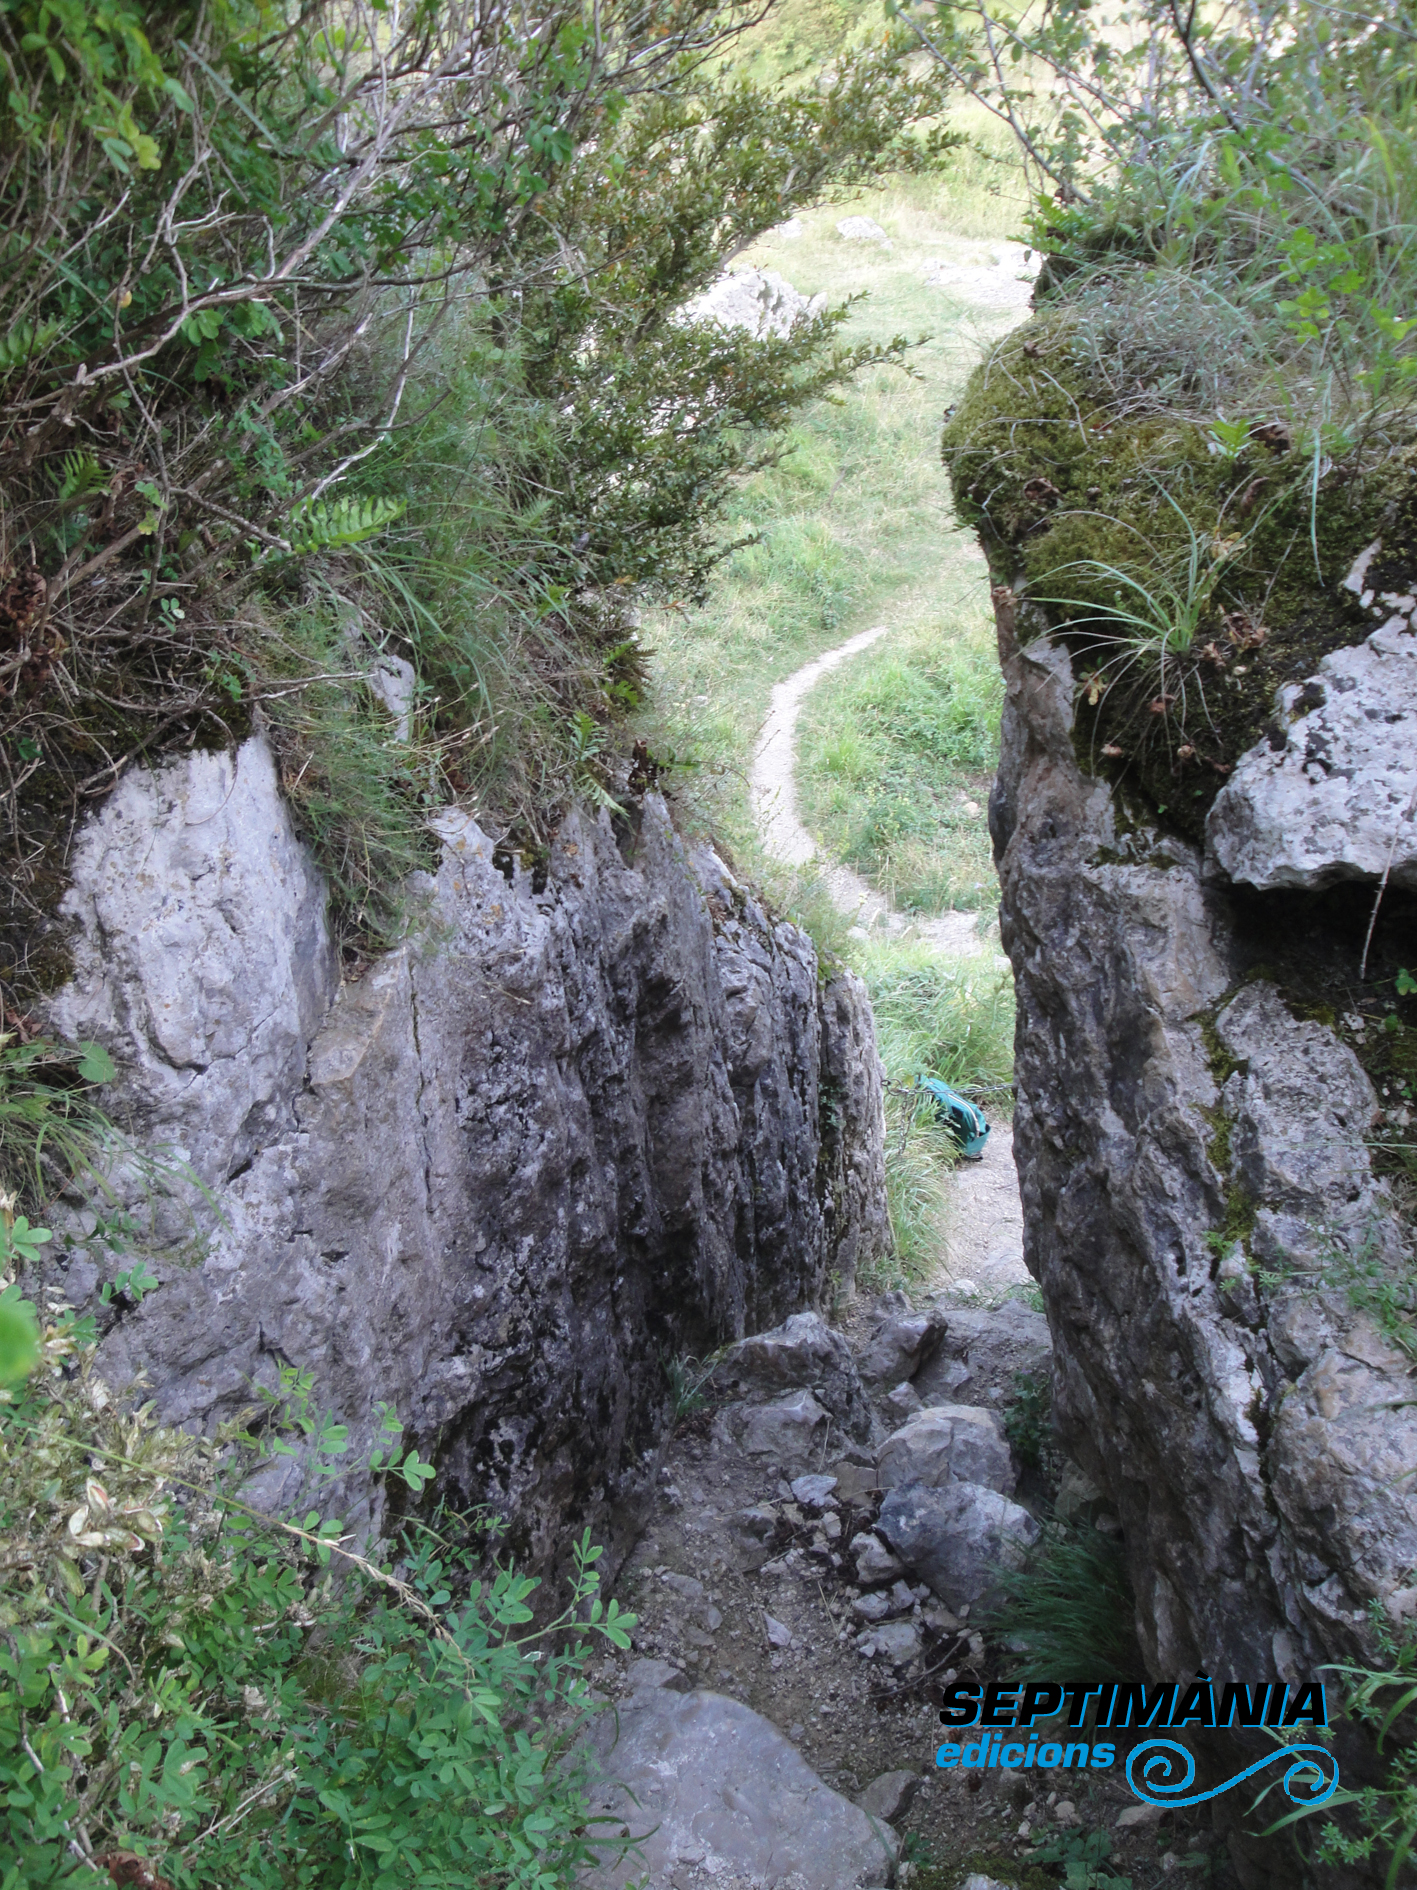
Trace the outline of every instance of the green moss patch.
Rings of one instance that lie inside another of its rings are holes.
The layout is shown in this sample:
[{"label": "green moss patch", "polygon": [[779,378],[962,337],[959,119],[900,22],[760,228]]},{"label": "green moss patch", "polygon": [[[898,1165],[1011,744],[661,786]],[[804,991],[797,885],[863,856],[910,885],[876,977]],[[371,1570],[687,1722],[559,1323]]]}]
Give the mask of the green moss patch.
[{"label": "green moss patch", "polygon": [[943,449],[961,516],[978,529],[996,579],[1023,590],[1035,607],[1033,623],[1060,632],[1072,651],[1078,683],[1076,745],[1082,766],[1139,792],[1169,826],[1199,840],[1207,810],[1240,756],[1271,730],[1277,688],[1310,675],[1326,652],[1362,641],[1374,624],[1342,582],[1356,554],[1382,530],[1386,584],[1417,567],[1417,457],[1409,452],[1374,467],[1318,462],[1295,448],[1284,426],[1255,417],[1250,437],[1234,452],[1204,419],[1163,411],[1098,388],[1074,342],[1075,314],[1066,310],[1045,312],[1011,334],[976,372],[944,433]]}]

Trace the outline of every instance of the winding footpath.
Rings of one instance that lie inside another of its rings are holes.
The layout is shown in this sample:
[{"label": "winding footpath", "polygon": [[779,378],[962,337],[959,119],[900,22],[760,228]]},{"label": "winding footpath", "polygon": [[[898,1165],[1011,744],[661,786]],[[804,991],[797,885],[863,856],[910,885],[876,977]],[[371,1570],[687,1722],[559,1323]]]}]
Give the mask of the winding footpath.
[{"label": "winding footpath", "polygon": [[[820,859],[818,847],[799,817],[795,780],[795,732],[802,705],[820,679],[888,634],[888,626],[879,625],[856,635],[805,665],[772,690],[768,712],[753,753],[749,779],[753,817],[768,855],[788,865],[801,866]],[[914,936],[954,955],[977,953],[984,948],[975,913],[951,912],[930,919],[906,916],[844,863],[821,860],[818,871],[834,908],[867,933],[878,927],[892,936]]]},{"label": "winding footpath", "polygon": [[[848,866],[824,858],[799,816],[795,780],[795,733],[800,712],[809,693],[822,678],[887,635],[889,627],[879,625],[862,632],[805,665],[775,687],[753,754],[749,780],[753,815],[765,849],[773,859],[798,867],[814,862],[834,908],[868,936],[873,930],[902,939],[917,938],[952,956],[977,955],[989,948],[977,928],[978,915],[954,911],[928,919],[904,915]],[[952,1179],[951,1202],[938,1278],[927,1285],[973,1287],[989,1299],[1030,1279],[1023,1262],[1023,1220],[1009,1123],[994,1123],[982,1162],[958,1165]]]}]

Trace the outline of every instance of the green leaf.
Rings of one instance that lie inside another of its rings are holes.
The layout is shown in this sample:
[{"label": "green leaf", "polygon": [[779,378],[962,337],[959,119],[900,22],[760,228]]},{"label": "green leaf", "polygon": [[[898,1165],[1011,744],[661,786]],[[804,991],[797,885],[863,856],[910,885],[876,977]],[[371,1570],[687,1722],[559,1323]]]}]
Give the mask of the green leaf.
[{"label": "green leaf", "polygon": [[78,1065],[79,1073],[83,1080],[91,1084],[102,1085],[113,1081],[117,1073],[116,1065],[110,1054],[100,1043],[86,1040],[77,1046],[81,1054]]},{"label": "green leaf", "polygon": [[0,1297],[0,1385],[10,1385],[27,1377],[37,1364],[40,1356],[39,1333],[32,1309],[28,1303],[9,1294],[18,1292],[12,1288]]},{"label": "green leaf", "polygon": [[302,556],[318,550],[339,548],[365,541],[383,530],[404,513],[404,502],[386,498],[346,498],[332,503],[307,502],[296,508],[289,518],[288,533],[294,551]]}]

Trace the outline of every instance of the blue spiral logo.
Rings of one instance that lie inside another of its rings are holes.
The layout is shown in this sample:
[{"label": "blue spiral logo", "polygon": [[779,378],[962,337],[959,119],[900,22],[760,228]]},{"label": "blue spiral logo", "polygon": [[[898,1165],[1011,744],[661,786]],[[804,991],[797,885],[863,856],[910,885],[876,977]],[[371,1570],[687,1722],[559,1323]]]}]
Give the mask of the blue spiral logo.
[{"label": "blue spiral logo", "polygon": [[[1191,1806],[1222,1794],[1276,1763],[1286,1766],[1281,1783],[1288,1798],[1305,1809],[1312,1809],[1326,1802],[1337,1789],[1339,1775],[1337,1761],[1324,1746],[1309,1744],[1277,1747],[1273,1752],[1210,1790],[1190,1793],[1196,1771],[1194,1759],[1184,1745],[1158,1737],[1136,1746],[1126,1759],[1125,1774],[1129,1788],[1146,1803],[1163,1807]],[[1139,1767],[1143,1783],[1137,1780]]]}]

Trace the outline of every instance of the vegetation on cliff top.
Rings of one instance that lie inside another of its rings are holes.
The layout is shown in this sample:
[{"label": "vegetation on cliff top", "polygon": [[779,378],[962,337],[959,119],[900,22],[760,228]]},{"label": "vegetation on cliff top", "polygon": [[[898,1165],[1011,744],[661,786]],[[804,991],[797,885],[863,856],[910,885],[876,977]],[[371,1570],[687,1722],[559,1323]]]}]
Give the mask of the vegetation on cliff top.
[{"label": "vegetation on cliff top", "polygon": [[[1034,321],[1005,340],[981,369],[944,434],[959,511],[979,528],[999,582],[1017,586],[1033,604],[1025,623],[1061,628],[1077,658],[1079,747],[1089,766],[1143,790],[1164,817],[1192,836],[1235,759],[1262,734],[1278,683],[1308,675],[1323,652],[1356,641],[1372,627],[1342,582],[1359,550],[1381,531],[1383,548],[1373,588],[1408,590],[1417,528],[1413,472],[1417,417],[1417,76],[1411,8],[1388,9],[1381,21],[1318,5],[1279,8],[1240,1],[1190,18],[1149,0],[1106,29],[1079,3],[1050,8],[1039,28],[996,19],[993,49],[968,35],[969,7],[917,25],[950,74],[1012,122],[1038,187],[1030,234],[1047,258]],[[1048,72],[1047,88],[1021,75]]]},{"label": "vegetation on cliff top", "polygon": [[[838,309],[764,341],[676,317],[729,257],[796,206],[881,173],[938,166],[953,141],[938,120],[949,81],[912,68],[901,33],[838,59],[820,81],[786,90],[741,81],[721,64],[738,31],[760,11],[734,0],[554,7],[531,24],[451,0],[423,0],[394,14],[356,0],[287,12],[249,0],[211,8],[61,7],[0,3],[0,222],[9,265],[0,284],[0,774],[10,943],[0,973],[13,992],[63,972],[22,955],[60,887],[68,831],[135,761],[270,726],[289,792],[356,931],[388,931],[393,885],[421,855],[429,803],[473,798],[499,837],[535,850],[558,799],[597,782],[604,731],[641,691],[631,600],[699,596],[723,546],[717,522],[735,474],[772,459],[778,428],[801,405],[902,344],[840,345]],[[379,667],[402,679],[393,705]]]}]

